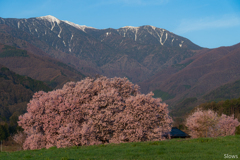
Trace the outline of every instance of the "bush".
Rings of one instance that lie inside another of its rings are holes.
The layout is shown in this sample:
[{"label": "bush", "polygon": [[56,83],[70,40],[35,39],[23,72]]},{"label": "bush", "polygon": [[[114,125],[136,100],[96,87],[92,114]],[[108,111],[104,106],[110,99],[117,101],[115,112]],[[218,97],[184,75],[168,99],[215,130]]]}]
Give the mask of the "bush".
[{"label": "bush", "polygon": [[161,102],[161,98],[153,99],[153,93],[146,95],[140,93],[138,85],[134,85],[125,78],[113,78],[109,79],[105,77],[101,77],[96,79],[87,78],[79,82],[70,82],[65,84],[62,89],[55,90],[47,93],[42,91],[35,93],[32,99],[28,105],[27,112],[22,117],[20,115],[18,124],[22,127],[27,135],[27,137],[23,145],[23,149],[32,149],[49,148],[53,146],[62,147],[72,146],[91,145],[105,143],[116,143],[125,142],[162,140],[164,134],[170,132],[172,120],[168,113],[167,105]]},{"label": "bush", "polygon": [[217,115],[217,113],[211,110],[203,111],[199,109],[192,113],[186,120],[186,125],[188,128],[192,137],[192,138],[205,137],[214,137],[221,136],[234,135],[235,133],[236,127],[240,125],[239,121],[236,119],[234,119],[234,116],[227,116],[224,114],[223,114],[220,116]]}]

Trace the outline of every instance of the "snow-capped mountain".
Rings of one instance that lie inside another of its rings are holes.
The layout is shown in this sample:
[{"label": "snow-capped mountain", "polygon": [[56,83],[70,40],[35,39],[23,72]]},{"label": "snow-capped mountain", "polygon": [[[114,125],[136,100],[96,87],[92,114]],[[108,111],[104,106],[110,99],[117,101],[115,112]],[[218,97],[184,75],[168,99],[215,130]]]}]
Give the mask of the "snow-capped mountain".
[{"label": "snow-capped mountain", "polygon": [[[192,45],[190,41],[182,37],[180,37],[164,29],[155,27],[154,26],[146,25],[147,26],[135,27],[131,26],[127,26],[120,28],[116,30],[122,37],[125,37],[130,38],[138,42],[145,43],[147,42],[150,43],[147,39],[153,39],[154,43],[168,46],[185,47]],[[86,33],[87,33],[86,29],[92,29],[97,30],[96,28],[85,26],[87,25],[80,25],[64,20],[60,20],[53,16],[49,15],[46,16],[38,17],[35,19],[46,21],[51,23],[51,31],[53,30],[55,26],[58,26],[60,29],[58,36],[60,39],[61,37],[62,28],[58,25],[61,23],[66,23]],[[105,32],[106,36],[110,35],[112,33],[110,32]],[[199,47],[197,46],[192,46],[194,50],[195,49],[199,49]],[[20,28],[20,22],[18,22],[18,28]]]},{"label": "snow-capped mountain", "polygon": [[72,65],[83,72],[95,74],[96,73],[103,74],[110,77],[115,76],[126,76],[134,82],[142,81],[156,72],[163,68],[177,63],[188,57],[190,57],[196,53],[191,50],[197,50],[202,48],[185,38],[163,29],[148,25],[137,27],[127,26],[117,29],[107,28],[109,29],[98,29],[84,25],[80,25],[64,20],[60,20],[53,16],[50,15],[46,16],[26,19],[0,18],[0,24],[11,28],[11,31],[5,30],[8,34],[17,38],[25,40],[46,52],[50,56]]},{"label": "snow-capped mountain", "polygon": [[[0,24],[4,24],[29,32],[37,37],[47,41],[47,36],[51,35],[52,36],[57,39],[53,41],[51,45],[57,48],[62,44],[56,44],[58,38],[62,39],[61,43],[66,47],[60,49],[64,51],[68,50],[70,52],[74,50],[73,45],[71,42],[73,40],[74,34],[66,34],[70,29],[72,33],[73,32],[69,27],[73,27],[79,30],[92,35],[94,32],[96,38],[100,38],[97,36],[108,36],[113,32],[108,32],[109,29],[103,29],[101,30],[90,27],[83,25],[79,25],[68,21],[60,20],[53,16],[49,15],[48,16],[26,19],[6,19],[0,18]],[[158,44],[164,46],[183,47],[191,49],[200,49],[200,47],[194,44],[187,39],[176,35],[164,29],[159,28],[152,26],[144,26],[138,27],[126,26],[121,28],[113,30],[116,34],[122,36],[123,39],[129,38],[137,42],[144,44]],[[105,41],[102,37],[101,42]]]}]

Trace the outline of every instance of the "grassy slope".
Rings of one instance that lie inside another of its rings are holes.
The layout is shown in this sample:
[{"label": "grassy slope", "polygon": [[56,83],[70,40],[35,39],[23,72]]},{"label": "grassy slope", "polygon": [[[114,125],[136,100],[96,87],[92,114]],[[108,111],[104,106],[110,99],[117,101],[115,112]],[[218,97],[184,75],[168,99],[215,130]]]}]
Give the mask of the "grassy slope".
[{"label": "grassy slope", "polygon": [[161,159],[165,160],[170,159],[174,160],[183,159],[210,159],[214,159],[218,160],[220,159],[224,159],[224,154],[232,155],[236,155],[240,158],[240,148],[239,144],[240,138],[240,134],[235,136],[231,136],[215,138],[209,138],[187,139],[175,139],[163,141],[149,142],[124,143],[122,144],[113,144],[93,146],[87,146],[67,148],[63,149],[63,148],[58,149],[54,147],[47,150],[46,149],[38,150],[26,151],[8,152],[4,152],[0,153],[0,160],[21,159],[35,159],[33,160],[42,159],[74,160],[83,159],[147,159]]}]

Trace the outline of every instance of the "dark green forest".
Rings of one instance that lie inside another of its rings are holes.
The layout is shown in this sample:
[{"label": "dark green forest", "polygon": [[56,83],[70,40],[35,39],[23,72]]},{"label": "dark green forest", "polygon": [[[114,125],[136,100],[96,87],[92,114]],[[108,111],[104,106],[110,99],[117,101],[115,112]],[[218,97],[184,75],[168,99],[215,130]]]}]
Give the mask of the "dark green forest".
[{"label": "dark green forest", "polygon": [[233,99],[229,99],[224,101],[224,100],[217,102],[214,101],[201,104],[195,108],[194,109],[193,111],[197,109],[198,108],[202,108],[200,109],[206,110],[210,109],[216,112],[220,115],[225,114],[229,116],[234,114],[235,119],[236,118],[238,118],[239,121],[240,119],[240,113],[239,115],[240,109],[240,98],[235,99],[235,98]]}]

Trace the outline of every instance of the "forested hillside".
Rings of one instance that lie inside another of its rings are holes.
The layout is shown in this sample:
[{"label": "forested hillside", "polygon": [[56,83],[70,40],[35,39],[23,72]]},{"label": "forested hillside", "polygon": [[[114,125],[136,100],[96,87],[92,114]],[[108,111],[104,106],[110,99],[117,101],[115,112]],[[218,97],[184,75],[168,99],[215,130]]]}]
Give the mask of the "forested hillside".
[{"label": "forested hillside", "polygon": [[49,91],[53,89],[50,87],[45,83],[41,81],[35,80],[29,77],[19,75],[11,71],[7,68],[1,65],[0,66],[0,121],[3,126],[6,122],[7,123],[9,128],[9,132],[12,133],[16,131],[17,124],[16,121],[18,120],[18,116],[26,112],[27,103],[30,101],[34,92],[42,90],[45,91]]}]

